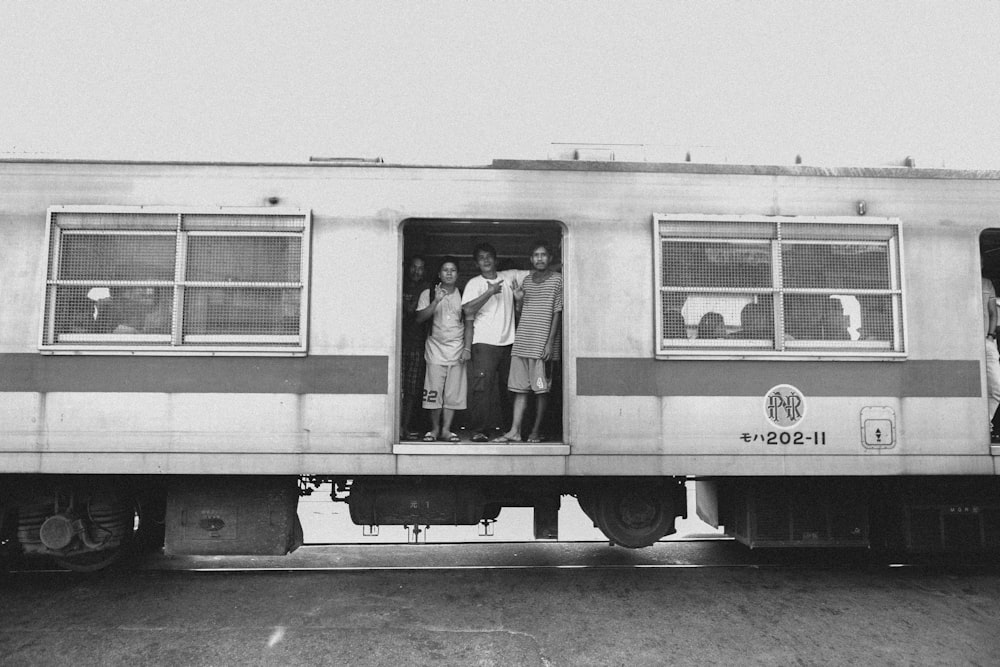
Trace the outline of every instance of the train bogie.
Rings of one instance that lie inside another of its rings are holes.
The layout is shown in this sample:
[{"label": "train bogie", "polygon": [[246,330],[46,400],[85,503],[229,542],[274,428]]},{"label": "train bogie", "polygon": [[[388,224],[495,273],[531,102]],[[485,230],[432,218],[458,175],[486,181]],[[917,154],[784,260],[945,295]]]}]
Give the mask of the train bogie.
[{"label": "train bogie", "polygon": [[12,553],[50,558],[65,568],[81,571],[93,571],[102,569],[147,549],[157,549],[163,545],[165,492],[160,479],[132,476],[97,476],[68,474],[64,475],[0,475],[0,542]]}]

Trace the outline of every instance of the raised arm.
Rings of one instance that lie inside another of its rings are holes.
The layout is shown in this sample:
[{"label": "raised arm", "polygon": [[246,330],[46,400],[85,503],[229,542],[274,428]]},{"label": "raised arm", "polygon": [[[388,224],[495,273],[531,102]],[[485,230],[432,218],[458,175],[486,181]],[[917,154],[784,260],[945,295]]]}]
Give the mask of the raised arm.
[{"label": "raised arm", "polygon": [[432,318],[435,310],[441,298],[437,294],[438,290],[436,288],[433,300],[430,297],[430,290],[425,290],[421,295],[421,302],[426,293],[429,301],[427,306],[416,311],[416,321],[419,323],[423,323]]},{"label": "raised arm", "polygon": [[503,281],[501,280],[495,283],[489,283],[488,289],[482,294],[466,303],[463,304],[462,308],[467,318],[473,317],[492,296],[501,292],[503,288]]}]

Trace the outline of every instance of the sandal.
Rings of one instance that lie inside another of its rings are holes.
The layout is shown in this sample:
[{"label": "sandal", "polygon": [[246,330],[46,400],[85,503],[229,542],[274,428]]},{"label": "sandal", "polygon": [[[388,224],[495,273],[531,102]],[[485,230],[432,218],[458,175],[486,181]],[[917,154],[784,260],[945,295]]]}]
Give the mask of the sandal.
[{"label": "sandal", "polygon": [[534,444],[540,443],[544,440],[544,436],[538,435],[532,436],[530,434],[526,441],[527,443]]},{"label": "sandal", "polygon": [[444,432],[441,436],[441,440],[443,440],[454,443],[457,443],[461,441],[461,439],[458,435],[453,432]]},{"label": "sandal", "polygon": [[511,438],[503,435],[498,437],[491,440],[490,443],[501,444],[511,444],[520,443],[523,441],[519,438]]},{"label": "sandal", "polygon": [[433,442],[437,440],[437,439],[436,435],[432,432],[428,431],[423,437],[422,440],[425,442]]},{"label": "sandal", "polygon": [[489,438],[485,434],[481,433],[476,433],[470,438],[474,442],[478,442],[480,443],[489,441]]}]

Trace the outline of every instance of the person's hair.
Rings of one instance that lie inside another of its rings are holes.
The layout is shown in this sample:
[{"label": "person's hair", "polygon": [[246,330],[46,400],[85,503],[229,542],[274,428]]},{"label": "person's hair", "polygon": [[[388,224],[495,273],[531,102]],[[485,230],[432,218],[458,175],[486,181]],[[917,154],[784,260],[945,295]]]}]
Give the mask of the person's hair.
[{"label": "person's hair", "polygon": [[457,272],[459,265],[458,260],[453,256],[449,255],[442,258],[438,266],[438,270],[436,275],[439,275],[445,264],[450,263],[454,264]]},{"label": "person's hair", "polygon": [[701,339],[708,338],[714,338],[719,327],[725,327],[723,315],[713,311],[705,313],[699,322],[697,330],[697,338]]},{"label": "person's hair", "polygon": [[485,252],[491,254],[495,261],[497,257],[497,251],[491,244],[487,243],[481,243],[476,245],[473,251],[472,255],[473,261],[478,260],[478,254],[481,252]]},{"label": "person's hair", "polygon": [[539,238],[535,239],[531,246],[531,254],[540,247],[544,249],[550,257],[550,258],[554,257],[553,247],[547,239]]},{"label": "person's hair", "polygon": [[685,338],[687,337],[685,320],[680,312],[676,310],[668,310],[663,313],[663,336],[667,338]]},{"label": "person's hair", "polygon": [[415,260],[423,261],[426,267],[426,259],[421,255],[417,254],[413,255],[406,259],[405,264],[406,267],[409,268]]}]

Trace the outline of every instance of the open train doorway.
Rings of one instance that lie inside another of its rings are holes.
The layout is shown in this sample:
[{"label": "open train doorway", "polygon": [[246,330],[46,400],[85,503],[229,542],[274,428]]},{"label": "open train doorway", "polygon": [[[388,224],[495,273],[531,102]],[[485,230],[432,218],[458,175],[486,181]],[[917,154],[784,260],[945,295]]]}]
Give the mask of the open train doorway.
[{"label": "open train doorway", "polygon": [[[445,401],[457,398],[424,392],[427,369],[425,361],[426,340],[434,325],[434,319],[417,322],[421,294],[425,297],[424,304],[433,299],[435,285],[442,281],[441,267],[446,260],[458,270],[454,282],[458,296],[450,297],[454,304],[469,294],[466,289],[474,278],[486,275],[476,257],[477,248],[495,250],[493,284],[504,277],[506,283],[495,297],[496,307],[488,305],[495,323],[504,320],[503,309],[513,303],[512,282],[527,279],[535,268],[530,257],[540,242],[550,246],[549,271],[563,278],[563,225],[554,220],[407,219],[402,226],[402,314],[400,354],[399,442],[489,443],[509,434],[514,422],[516,398],[507,390],[510,364],[504,357],[511,350],[499,351],[499,359],[487,358],[483,353],[494,354],[493,346],[483,346],[472,328],[475,345],[467,340],[466,320],[473,320],[462,312],[463,348],[470,348],[469,360],[462,364],[464,371],[465,409],[446,410]],[[520,432],[510,441],[556,443],[563,441],[563,361],[565,354],[560,321],[550,358],[540,365],[550,384],[542,401],[534,391],[522,398],[523,412]],[[510,313],[515,327],[521,323],[520,309],[513,307]],[[447,380],[449,386],[455,386],[454,370]],[[543,409],[540,422],[535,423],[540,405]],[[437,368],[431,372],[446,373]]]}]

